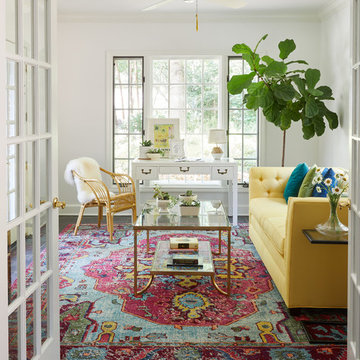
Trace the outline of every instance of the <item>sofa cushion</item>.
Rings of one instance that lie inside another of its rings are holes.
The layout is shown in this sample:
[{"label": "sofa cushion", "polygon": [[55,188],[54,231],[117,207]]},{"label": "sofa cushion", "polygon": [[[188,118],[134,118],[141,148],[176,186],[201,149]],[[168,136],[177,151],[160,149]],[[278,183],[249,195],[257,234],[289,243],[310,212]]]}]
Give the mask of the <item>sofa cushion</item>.
[{"label": "sofa cushion", "polygon": [[302,164],[298,164],[291,174],[284,191],[284,198],[288,203],[288,198],[292,196],[293,197],[297,197],[298,195],[299,190],[305,176],[309,169],[306,163],[300,163]]},{"label": "sofa cushion", "polygon": [[274,247],[282,257],[284,254],[284,247],[286,223],[287,209],[287,205],[284,198],[256,198],[249,201],[249,212],[257,221],[271,242]]},{"label": "sofa cushion", "polygon": [[300,188],[299,190],[298,197],[311,197],[314,188],[314,184],[312,182],[317,173],[316,171],[318,166],[314,165],[312,167],[307,173],[304,178]]},{"label": "sofa cushion", "polygon": [[327,192],[323,186],[325,186],[324,183],[324,181],[328,178],[329,178],[334,182],[336,181],[335,177],[335,173],[333,169],[331,168],[325,168],[322,173],[323,179],[322,184],[324,185],[319,187],[321,190],[321,192],[318,192],[316,188],[317,186],[314,187],[312,194],[313,197],[325,197],[327,196]]}]

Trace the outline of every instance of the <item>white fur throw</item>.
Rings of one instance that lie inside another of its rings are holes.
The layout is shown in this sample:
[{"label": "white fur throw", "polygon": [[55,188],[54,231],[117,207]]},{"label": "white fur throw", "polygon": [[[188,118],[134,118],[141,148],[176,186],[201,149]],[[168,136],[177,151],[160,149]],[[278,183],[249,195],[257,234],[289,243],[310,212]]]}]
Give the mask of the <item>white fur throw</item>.
[{"label": "white fur throw", "polygon": [[91,201],[96,198],[90,187],[79,179],[72,176],[72,169],[81,176],[88,179],[95,179],[102,180],[99,164],[92,158],[83,157],[76,159],[72,160],[67,164],[64,175],[64,179],[68,184],[73,185],[75,184],[77,191],[77,197],[79,202],[83,204]]}]

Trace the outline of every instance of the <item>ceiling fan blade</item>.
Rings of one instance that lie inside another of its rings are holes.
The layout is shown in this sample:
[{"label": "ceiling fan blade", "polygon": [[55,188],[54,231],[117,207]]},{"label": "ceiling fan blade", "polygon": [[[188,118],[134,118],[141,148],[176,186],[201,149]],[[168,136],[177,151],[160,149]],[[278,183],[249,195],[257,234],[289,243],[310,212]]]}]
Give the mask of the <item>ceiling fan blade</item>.
[{"label": "ceiling fan blade", "polygon": [[142,11],[149,11],[157,8],[166,4],[167,3],[174,1],[172,0],[163,0],[147,7],[143,8]]},{"label": "ceiling fan blade", "polygon": [[247,3],[246,1],[242,0],[206,0],[215,4],[216,4],[231,8],[236,9],[238,9],[244,7]]}]

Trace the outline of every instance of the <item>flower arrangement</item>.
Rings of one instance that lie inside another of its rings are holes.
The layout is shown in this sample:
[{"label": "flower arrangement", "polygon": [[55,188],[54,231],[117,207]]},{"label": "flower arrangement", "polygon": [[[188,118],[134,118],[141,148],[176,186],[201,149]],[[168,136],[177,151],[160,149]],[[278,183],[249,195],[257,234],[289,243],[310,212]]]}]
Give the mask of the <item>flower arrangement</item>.
[{"label": "flower arrangement", "polygon": [[321,193],[324,189],[330,202],[330,215],[328,219],[325,223],[316,225],[316,230],[324,235],[335,238],[347,234],[348,228],[341,223],[337,215],[337,208],[339,200],[342,194],[348,190],[349,186],[349,182],[348,175],[344,173],[337,173],[335,176],[335,180],[328,178],[324,180],[320,170],[318,167],[316,170],[316,175],[312,182],[315,186],[316,192]]}]

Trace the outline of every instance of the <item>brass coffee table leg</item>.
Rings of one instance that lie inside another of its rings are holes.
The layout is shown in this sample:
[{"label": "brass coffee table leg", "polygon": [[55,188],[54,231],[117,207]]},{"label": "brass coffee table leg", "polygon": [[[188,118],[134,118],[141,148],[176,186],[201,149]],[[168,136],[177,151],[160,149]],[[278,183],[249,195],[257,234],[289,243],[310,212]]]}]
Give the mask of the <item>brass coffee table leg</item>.
[{"label": "brass coffee table leg", "polygon": [[154,277],[154,274],[153,276],[152,274],[148,282],[143,289],[142,289],[135,294],[135,296],[138,296],[142,294],[149,288],[153,281]]},{"label": "brass coffee table leg", "polygon": [[138,295],[137,290],[137,230],[134,230],[134,295],[136,296]]},{"label": "brass coffee table leg", "polygon": [[147,236],[147,250],[146,250],[148,254],[149,250],[149,230],[146,230]]},{"label": "brass coffee table leg", "polygon": [[230,296],[230,292],[231,292],[230,288],[231,272],[231,229],[229,229],[228,232],[228,240],[227,259],[227,295]]},{"label": "brass coffee table leg", "polygon": [[221,289],[218,285],[215,280],[215,276],[213,275],[212,274],[211,279],[213,284],[217,291],[219,291],[221,294],[229,296],[229,294]]}]

